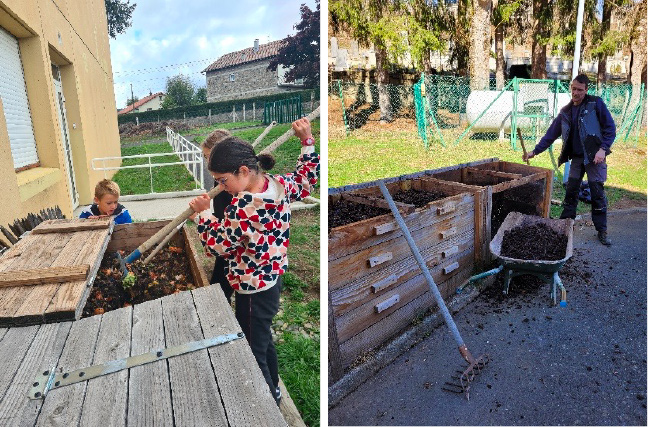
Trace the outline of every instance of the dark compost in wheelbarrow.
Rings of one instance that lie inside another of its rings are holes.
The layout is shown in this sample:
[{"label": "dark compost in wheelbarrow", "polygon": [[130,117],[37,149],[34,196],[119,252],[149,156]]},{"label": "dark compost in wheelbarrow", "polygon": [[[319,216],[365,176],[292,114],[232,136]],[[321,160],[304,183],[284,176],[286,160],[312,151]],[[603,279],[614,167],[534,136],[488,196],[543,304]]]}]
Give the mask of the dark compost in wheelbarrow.
[{"label": "dark compost in wheelbarrow", "polygon": [[503,238],[501,248],[501,255],[512,258],[526,260],[538,260],[553,261],[560,260],[565,257],[568,240],[568,236],[557,232],[549,226],[543,223],[536,223],[523,226],[519,226],[505,232]]}]

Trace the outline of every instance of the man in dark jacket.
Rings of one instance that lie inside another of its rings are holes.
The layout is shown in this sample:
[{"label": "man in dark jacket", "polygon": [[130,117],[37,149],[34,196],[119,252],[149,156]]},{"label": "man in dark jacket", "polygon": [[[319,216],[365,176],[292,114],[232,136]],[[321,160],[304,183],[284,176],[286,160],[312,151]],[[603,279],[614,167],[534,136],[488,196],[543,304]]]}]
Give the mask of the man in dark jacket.
[{"label": "man in dark jacket", "polygon": [[606,156],[611,153],[610,148],[616,136],[615,124],[610,113],[601,98],[587,94],[589,79],[585,74],[579,74],[571,83],[572,102],[564,107],[553,121],[546,133],[532,151],[523,156],[524,160],[530,159],[546,150],[560,136],[563,142],[559,160],[559,166],[568,160],[572,160],[570,168],[561,218],[576,218],[579,188],[582,178],[586,174],[591,193],[592,220],[598,233],[598,238],[601,243],[608,246],[611,242],[607,235],[606,213],[607,209],[607,200],[604,189],[607,173]]}]

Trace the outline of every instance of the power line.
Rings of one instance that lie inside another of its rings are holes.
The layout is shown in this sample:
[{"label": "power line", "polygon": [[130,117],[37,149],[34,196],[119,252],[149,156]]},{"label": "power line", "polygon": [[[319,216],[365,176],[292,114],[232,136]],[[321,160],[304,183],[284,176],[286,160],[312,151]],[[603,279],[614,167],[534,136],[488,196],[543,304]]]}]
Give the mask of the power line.
[{"label": "power line", "polygon": [[142,73],[146,71],[155,70],[150,72],[163,71],[168,68],[170,68],[201,63],[207,63],[210,61],[216,61],[217,57],[211,58],[191,61],[177,64],[170,64],[156,67],[152,67],[134,70],[115,71],[113,74],[129,74]]}]

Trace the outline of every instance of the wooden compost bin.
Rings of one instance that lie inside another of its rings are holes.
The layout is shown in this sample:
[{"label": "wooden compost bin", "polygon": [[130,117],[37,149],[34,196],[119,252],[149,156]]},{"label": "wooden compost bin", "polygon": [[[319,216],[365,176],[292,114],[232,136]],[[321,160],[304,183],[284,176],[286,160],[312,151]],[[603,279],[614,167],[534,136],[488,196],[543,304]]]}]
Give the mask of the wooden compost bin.
[{"label": "wooden compost bin", "polygon": [[[332,228],[329,233],[328,252],[330,383],[335,383],[360,356],[383,344],[409,325],[414,319],[436,303],[403,235],[378,187],[371,186],[329,194],[330,211],[339,203],[353,202],[352,208],[368,206],[385,208],[380,215]],[[419,207],[398,202],[396,203],[443,296],[452,295],[457,287],[471,276],[476,261],[482,256],[483,249],[481,245],[488,189],[431,178],[422,177],[391,182],[386,185],[393,198],[397,199],[397,193],[411,189],[426,193],[437,193],[437,199]]]},{"label": "wooden compost bin", "polygon": [[[106,253],[119,250],[126,251],[126,256],[170,222],[169,220],[163,220],[159,221],[154,221],[115,225]],[[204,271],[201,261],[194,247],[194,243],[198,238],[196,234],[192,233],[185,226],[169,240],[171,245],[183,248],[190,264],[190,268],[193,276],[195,287],[207,286],[210,284],[207,276]],[[148,252],[141,257],[146,258],[150,252]]]},{"label": "wooden compost bin", "polygon": [[552,190],[553,171],[549,169],[496,160],[463,165],[456,169],[434,172],[430,176],[444,180],[458,182],[468,185],[489,188],[491,193],[491,200],[487,209],[488,213],[484,219],[482,226],[486,229],[481,245],[485,250],[484,260],[490,260],[489,243],[509,212],[516,211],[526,214],[541,216],[547,218],[549,214]]}]

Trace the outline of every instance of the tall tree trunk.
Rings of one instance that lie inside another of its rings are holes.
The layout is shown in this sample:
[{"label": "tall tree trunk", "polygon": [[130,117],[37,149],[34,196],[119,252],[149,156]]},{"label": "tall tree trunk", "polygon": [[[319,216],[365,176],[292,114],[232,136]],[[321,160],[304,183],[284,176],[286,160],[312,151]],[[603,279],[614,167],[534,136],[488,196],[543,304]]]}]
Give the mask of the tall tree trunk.
[{"label": "tall tree trunk", "polygon": [[388,91],[387,90],[387,85],[389,81],[389,74],[386,67],[387,55],[386,49],[382,48],[376,43],[374,48],[376,60],[376,79],[378,90],[378,95],[380,111],[380,120],[388,122],[392,120],[391,105]]},{"label": "tall tree trunk", "polygon": [[[601,29],[600,36],[600,41],[604,40],[610,28],[611,10],[610,2],[604,0],[603,5],[603,9]],[[598,61],[598,68],[597,81],[599,87],[606,82],[606,72],[607,54],[603,52],[599,54]]]},{"label": "tall tree trunk", "polygon": [[642,82],[643,73],[647,66],[647,5],[644,0],[639,6],[639,16],[636,27],[637,31],[637,35],[632,41],[631,49],[632,51],[632,62],[630,66],[630,82],[633,86],[632,97],[632,106],[637,104],[640,94],[640,86]]},{"label": "tall tree trunk", "polygon": [[469,58],[470,86],[472,90],[480,90],[489,88],[489,75],[490,30],[490,20],[492,0],[476,0],[473,5],[474,10],[472,16],[469,34],[470,39]]},{"label": "tall tree trunk", "polygon": [[538,79],[546,79],[546,51],[547,45],[544,39],[548,38],[548,34],[550,30],[550,26],[545,22],[548,13],[550,13],[550,7],[547,0],[533,0],[533,12],[532,51],[532,67],[531,78]]},{"label": "tall tree trunk", "polygon": [[495,41],[496,63],[496,84],[497,90],[503,89],[504,85],[504,69],[505,65],[503,48],[504,34],[503,24],[499,24],[495,29]]},{"label": "tall tree trunk", "polygon": [[469,39],[466,26],[469,21],[469,10],[470,8],[468,0],[460,0],[458,4],[455,29],[453,52],[452,57],[457,60],[457,74],[461,76],[469,76]]}]

